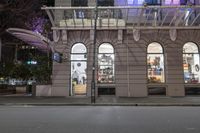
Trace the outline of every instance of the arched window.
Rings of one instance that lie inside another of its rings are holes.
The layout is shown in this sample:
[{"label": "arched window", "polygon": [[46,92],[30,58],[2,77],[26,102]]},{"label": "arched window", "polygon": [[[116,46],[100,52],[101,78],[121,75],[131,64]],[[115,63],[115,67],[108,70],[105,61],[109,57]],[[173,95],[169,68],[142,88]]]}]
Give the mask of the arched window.
[{"label": "arched window", "polygon": [[114,49],[112,45],[108,43],[104,43],[100,45],[98,51],[98,83],[113,83],[114,81]]},{"label": "arched window", "polygon": [[86,72],[87,66],[87,50],[84,44],[80,43],[75,43],[77,44],[74,44],[71,50],[71,85],[70,94],[73,95],[86,95],[86,90],[87,76]]},{"label": "arched window", "polygon": [[149,43],[147,50],[147,58],[148,74],[148,82],[151,83],[164,83],[165,81],[164,64],[164,58],[163,49],[161,45],[159,43],[154,42],[150,44]]},{"label": "arched window", "polygon": [[184,75],[184,79],[185,83],[198,83],[200,82],[200,78],[199,65],[200,64],[199,61],[199,52],[198,47],[195,43],[189,42],[187,43],[183,46],[183,63]]},{"label": "arched window", "polygon": [[73,45],[71,53],[75,54],[86,53],[87,53],[87,50],[84,44],[80,43],[75,43],[77,44]]}]

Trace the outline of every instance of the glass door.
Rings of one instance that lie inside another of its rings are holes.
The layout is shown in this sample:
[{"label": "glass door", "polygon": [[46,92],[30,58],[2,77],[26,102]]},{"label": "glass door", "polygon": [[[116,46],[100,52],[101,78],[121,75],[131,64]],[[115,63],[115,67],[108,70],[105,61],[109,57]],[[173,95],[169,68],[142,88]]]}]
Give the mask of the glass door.
[{"label": "glass door", "polygon": [[71,96],[78,95],[86,95],[87,91],[86,89],[87,87],[87,76],[86,72],[87,66],[87,50],[84,44],[80,43],[76,43],[72,48],[71,53],[71,88],[70,92]]}]

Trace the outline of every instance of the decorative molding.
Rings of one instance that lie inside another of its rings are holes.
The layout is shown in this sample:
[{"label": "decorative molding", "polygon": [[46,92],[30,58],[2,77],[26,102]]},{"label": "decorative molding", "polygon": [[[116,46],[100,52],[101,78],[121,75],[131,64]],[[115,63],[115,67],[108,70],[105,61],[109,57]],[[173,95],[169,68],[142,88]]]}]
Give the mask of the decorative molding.
[{"label": "decorative molding", "polygon": [[123,30],[118,30],[118,43],[122,43],[123,39]]},{"label": "decorative molding", "polygon": [[94,30],[90,30],[90,40],[93,41],[94,39]]},{"label": "decorative molding", "polygon": [[53,30],[53,40],[54,42],[58,42],[60,38],[60,31],[58,30]]},{"label": "decorative molding", "polygon": [[135,41],[139,41],[140,39],[140,30],[136,29],[133,29],[133,37]]},{"label": "decorative molding", "polygon": [[67,42],[67,37],[68,39],[67,32],[66,30],[62,30],[62,38],[63,44],[66,44]]},{"label": "decorative molding", "polygon": [[170,39],[173,41],[175,41],[177,37],[177,30],[175,29],[170,29],[169,31]]}]

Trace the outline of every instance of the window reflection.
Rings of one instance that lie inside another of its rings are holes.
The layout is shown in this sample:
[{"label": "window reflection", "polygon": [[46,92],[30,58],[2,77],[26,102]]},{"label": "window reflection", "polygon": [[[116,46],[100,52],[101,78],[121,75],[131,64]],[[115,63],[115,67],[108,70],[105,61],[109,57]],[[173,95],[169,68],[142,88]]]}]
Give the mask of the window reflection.
[{"label": "window reflection", "polygon": [[156,43],[153,43],[149,44],[147,51],[147,57],[148,73],[148,82],[151,83],[163,83],[165,82],[164,73],[164,60],[163,49],[160,44]]},{"label": "window reflection", "polygon": [[190,43],[186,43],[183,47],[183,63],[184,75],[184,79],[185,83],[198,83],[200,82],[199,79],[200,75],[199,70],[199,54],[197,45],[193,43],[189,42]]},{"label": "window reflection", "polygon": [[99,47],[98,62],[98,82],[101,83],[113,83],[114,81],[114,50],[112,46],[113,45],[107,44],[109,43],[105,43],[103,44]]}]

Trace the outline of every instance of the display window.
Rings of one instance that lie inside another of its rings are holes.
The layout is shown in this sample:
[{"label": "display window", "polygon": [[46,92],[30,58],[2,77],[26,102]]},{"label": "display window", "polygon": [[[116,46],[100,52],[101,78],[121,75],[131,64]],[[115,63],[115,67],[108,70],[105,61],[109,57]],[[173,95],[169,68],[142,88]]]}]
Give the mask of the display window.
[{"label": "display window", "polygon": [[80,43],[77,43],[72,47],[71,52],[71,88],[70,93],[72,96],[81,95],[86,95],[87,81],[87,76],[86,72],[87,68],[87,50],[84,44]]},{"label": "display window", "polygon": [[108,43],[104,43],[100,45],[98,51],[98,83],[113,83],[114,81],[114,49],[112,45]]},{"label": "display window", "polygon": [[147,67],[148,73],[148,83],[164,83],[165,81],[164,64],[164,57],[163,50],[162,46],[158,43],[155,42],[150,44],[149,45],[147,49],[147,65],[148,69]]},{"label": "display window", "polygon": [[186,43],[183,47],[183,65],[184,75],[184,79],[185,83],[198,83],[200,82],[200,78],[199,65],[200,64],[199,61],[199,51],[197,45],[191,42]]}]

